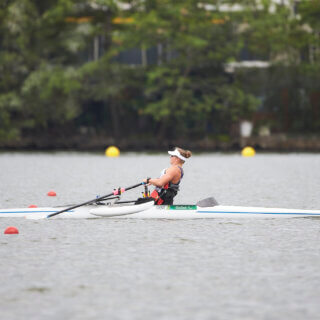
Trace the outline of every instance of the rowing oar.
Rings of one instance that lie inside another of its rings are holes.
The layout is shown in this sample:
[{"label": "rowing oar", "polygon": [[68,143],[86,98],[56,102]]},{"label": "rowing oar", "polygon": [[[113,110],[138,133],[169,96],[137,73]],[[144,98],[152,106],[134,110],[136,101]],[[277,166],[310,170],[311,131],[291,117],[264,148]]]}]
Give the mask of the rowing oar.
[{"label": "rowing oar", "polygon": [[145,183],[142,182],[140,183],[126,188],[116,189],[111,193],[108,194],[85,202],[68,208],[62,210],[48,215],[46,218],[50,218],[57,215],[62,213],[79,207],[96,202],[100,200],[102,200],[107,197],[109,197],[113,195],[119,195],[124,192],[137,187]]}]

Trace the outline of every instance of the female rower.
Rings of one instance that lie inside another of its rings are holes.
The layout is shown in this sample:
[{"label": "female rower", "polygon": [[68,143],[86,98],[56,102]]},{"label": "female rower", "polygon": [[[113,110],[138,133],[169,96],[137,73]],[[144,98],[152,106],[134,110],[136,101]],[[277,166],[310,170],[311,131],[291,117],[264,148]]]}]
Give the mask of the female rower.
[{"label": "female rower", "polygon": [[156,205],[173,205],[173,199],[177,194],[179,190],[179,186],[184,174],[182,167],[185,162],[187,158],[191,157],[192,153],[188,150],[186,150],[176,147],[174,151],[168,151],[168,153],[171,157],[170,158],[170,167],[162,171],[160,178],[154,178],[156,179],[149,178],[144,180],[144,182],[155,186],[155,190],[151,193],[151,197],[154,198]]}]

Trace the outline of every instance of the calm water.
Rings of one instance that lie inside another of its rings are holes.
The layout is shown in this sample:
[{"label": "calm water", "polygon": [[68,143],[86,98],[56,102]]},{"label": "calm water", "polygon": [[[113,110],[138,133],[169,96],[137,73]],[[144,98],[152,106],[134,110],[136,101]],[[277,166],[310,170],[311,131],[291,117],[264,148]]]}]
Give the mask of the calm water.
[{"label": "calm water", "polygon": [[[320,277],[320,218],[289,219],[251,219],[169,220],[106,219],[88,220],[30,220],[1,218],[0,223],[0,309],[1,319],[215,319],[319,319]],[[133,185],[148,176],[156,177],[162,169],[168,165],[168,157],[164,155],[126,154],[117,159],[109,159],[99,154],[71,153],[44,153],[40,154],[2,153],[0,157],[0,208],[79,203],[109,192],[115,187]],[[212,195],[222,204],[256,206],[320,209],[320,154],[261,155],[247,159],[236,155],[204,154],[193,156],[185,166],[185,177],[176,203],[191,203]],[[4,228],[15,225],[20,231],[19,235],[3,235]],[[127,192],[125,199],[136,198],[142,190]],[[57,198],[50,198],[45,195],[51,188],[57,192]]]}]

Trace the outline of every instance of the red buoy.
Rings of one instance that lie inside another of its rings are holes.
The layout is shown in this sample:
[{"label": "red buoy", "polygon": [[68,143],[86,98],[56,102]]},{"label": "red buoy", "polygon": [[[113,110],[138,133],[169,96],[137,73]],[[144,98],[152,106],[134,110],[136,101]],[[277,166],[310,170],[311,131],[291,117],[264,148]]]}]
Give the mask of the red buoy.
[{"label": "red buoy", "polygon": [[4,234],[19,234],[19,232],[17,228],[12,226],[8,227],[7,227],[4,232]]},{"label": "red buoy", "polygon": [[37,205],[32,204],[27,207],[29,208],[37,208]]},{"label": "red buoy", "polygon": [[56,192],[54,191],[50,191],[46,194],[49,196],[56,196]]}]

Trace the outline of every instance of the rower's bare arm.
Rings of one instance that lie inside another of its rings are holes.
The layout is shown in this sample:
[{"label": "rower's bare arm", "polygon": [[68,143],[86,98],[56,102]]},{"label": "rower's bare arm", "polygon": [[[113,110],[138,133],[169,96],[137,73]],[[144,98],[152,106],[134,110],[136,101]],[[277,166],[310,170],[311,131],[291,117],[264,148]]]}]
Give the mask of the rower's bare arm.
[{"label": "rower's bare arm", "polygon": [[172,167],[168,169],[167,169],[165,174],[160,178],[152,179],[149,180],[149,183],[157,187],[162,187],[166,184],[173,180],[177,173],[176,168]]}]

